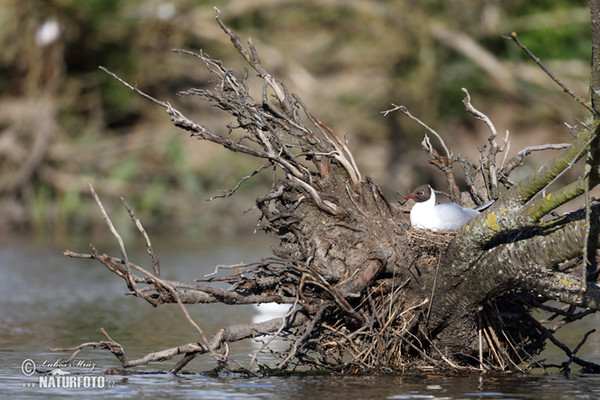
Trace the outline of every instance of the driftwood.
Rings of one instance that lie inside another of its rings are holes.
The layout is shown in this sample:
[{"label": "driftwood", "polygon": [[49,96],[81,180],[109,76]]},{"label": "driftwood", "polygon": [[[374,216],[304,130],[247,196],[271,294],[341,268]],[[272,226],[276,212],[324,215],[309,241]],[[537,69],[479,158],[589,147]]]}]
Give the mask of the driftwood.
[{"label": "driftwood", "polygon": [[[255,262],[220,268],[192,283],[167,281],[160,277],[160,264],[142,224],[124,200],[135,225],[146,240],[151,265],[145,268],[132,262],[99,197],[91,190],[111,231],[120,244],[120,257],[104,255],[93,246],[91,254],[64,252],[71,257],[95,259],[125,281],[131,295],[144,299],[151,304],[178,303],[200,340],[130,360],[121,346],[102,330],[105,340],[53,351],[74,351],[73,357],[85,347],[98,347],[111,351],[126,368],[182,356],[169,370],[176,374],[192,359],[207,352],[222,365],[229,360],[226,343],[266,335],[284,336],[290,344],[287,350],[275,353],[277,372],[297,366],[346,372],[374,371],[391,372],[444,370],[481,371],[527,371],[544,365],[535,359],[548,340],[563,349],[568,359],[560,368],[566,371],[573,362],[597,373],[600,367],[577,356],[589,333],[573,351],[553,337],[557,329],[595,312],[600,306],[596,254],[599,206],[586,195],[598,182],[597,136],[598,126],[595,110],[587,121],[571,128],[576,135],[573,143],[527,147],[508,160],[509,134],[498,144],[497,131],[491,120],[474,106],[465,88],[465,109],[490,128],[489,142],[480,147],[481,159],[474,161],[453,154],[439,134],[398,105],[383,113],[399,110],[425,127],[439,140],[444,152],[437,152],[428,137],[422,143],[432,162],[446,177],[450,196],[457,201],[479,204],[492,199],[494,204],[456,233],[433,232],[411,229],[407,215],[410,205],[392,204],[373,180],[362,176],[347,143],[309,111],[307,106],[265,70],[251,41],[246,46],[222,21],[217,11],[217,22],[263,83],[261,96],[252,96],[249,72],[239,76],[202,52],[174,51],[180,54],[198,58],[214,76],[214,89],[190,89],[179,94],[198,98],[230,113],[236,121],[223,136],[190,119],[165,101],[158,100],[106,70],[127,87],[165,109],[174,125],[190,133],[191,137],[216,143],[230,150],[263,160],[263,166],[240,182],[267,168],[275,169],[272,191],[255,200],[261,215],[258,228],[278,236],[281,242],[272,255]],[[287,316],[260,323],[226,326],[209,339],[185,310],[189,304],[215,302],[234,304],[279,302],[292,305]],[[547,150],[562,150],[537,171],[520,182],[512,182],[510,175],[530,152]],[[581,178],[556,189],[547,188],[578,160],[587,156],[586,169]],[[552,214],[556,208],[581,195],[586,198],[583,208],[561,215]],[[453,174],[459,165],[466,175],[467,191],[461,194]],[[537,321],[532,312],[539,309],[553,314],[547,321]],[[593,21],[600,20],[597,3],[592,1]],[[549,300],[564,302],[564,309],[548,305]],[[229,283],[228,290],[213,286],[214,282]],[[600,80],[593,71],[592,86]]]}]

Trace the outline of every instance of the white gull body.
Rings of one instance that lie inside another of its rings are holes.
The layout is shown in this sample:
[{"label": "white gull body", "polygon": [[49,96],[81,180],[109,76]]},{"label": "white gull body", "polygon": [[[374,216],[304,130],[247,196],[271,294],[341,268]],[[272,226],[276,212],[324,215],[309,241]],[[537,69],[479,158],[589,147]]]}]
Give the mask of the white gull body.
[{"label": "white gull body", "polygon": [[454,231],[459,229],[470,220],[480,213],[476,210],[463,207],[455,203],[436,204],[436,200],[435,193],[429,185],[421,185],[410,195],[403,199],[414,199],[416,202],[410,213],[410,218],[411,224],[414,228],[441,231]]},{"label": "white gull body", "polygon": [[256,313],[252,318],[253,323],[257,323],[266,321],[275,318],[280,318],[285,316],[288,312],[291,306],[290,304],[281,304],[272,302],[274,303],[253,304],[253,308]]}]

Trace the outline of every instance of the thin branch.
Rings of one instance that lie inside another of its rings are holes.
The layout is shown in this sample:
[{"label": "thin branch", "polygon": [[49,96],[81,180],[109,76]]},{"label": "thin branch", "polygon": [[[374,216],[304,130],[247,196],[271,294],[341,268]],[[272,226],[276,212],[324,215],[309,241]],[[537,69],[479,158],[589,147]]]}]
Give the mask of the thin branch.
[{"label": "thin branch", "polygon": [[499,174],[501,180],[508,178],[512,171],[516,168],[522,165],[523,159],[527,156],[533,152],[539,151],[550,150],[561,150],[567,148],[571,143],[558,143],[556,144],[545,144],[541,145],[529,146],[521,150],[506,163],[506,166],[501,167]]},{"label": "thin branch", "polygon": [[239,179],[237,183],[233,188],[226,191],[222,194],[210,197],[207,201],[211,201],[218,198],[227,198],[231,196],[237,192],[241,186],[242,183],[251,178],[257,174],[264,169],[269,167],[273,165],[271,162],[266,164],[262,165],[258,168],[249,174]]},{"label": "thin branch", "polygon": [[[590,256],[590,250],[591,214],[590,189],[590,177],[592,166],[591,157],[588,157],[585,168],[584,185],[584,203],[585,209],[584,230],[582,254],[583,258],[582,279],[587,285],[588,273],[592,268],[592,262]],[[593,257],[596,256],[594,251]]]},{"label": "thin branch", "polygon": [[299,300],[299,296],[296,296],[296,300],[290,307],[286,314],[283,316],[281,324],[278,330],[272,335],[270,337],[260,348],[256,350],[250,362],[249,367],[252,368],[259,354],[273,342],[281,333],[288,325],[288,319],[295,311]]},{"label": "thin branch", "polygon": [[221,11],[216,7],[214,7],[216,14],[216,18],[217,22],[223,31],[228,34],[232,43],[237,50],[256,71],[259,75],[274,91],[281,105],[282,105],[289,109],[289,104],[286,100],[286,97],[283,91],[272,76],[262,66],[256,50],[251,40],[248,40],[248,44],[250,49],[250,54],[243,46],[239,37],[224,24],[221,19]]},{"label": "thin branch", "polygon": [[114,235],[118,242],[122,257],[124,261],[125,266],[127,270],[126,278],[127,286],[137,294],[141,295],[134,280],[132,276],[131,269],[127,254],[124,245],[124,243],[120,235],[115,228],[102,203],[99,197],[90,183],[89,185],[90,191],[94,198],[101,212],[101,213],[111,232]]},{"label": "thin branch", "polygon": [[570,359],[561,365],[562,369],[567,373],[569,369],[569,365],[573,362],[579,365],[596,371],[600,371],[600,365],[582,359],[576,356],[576,354],[587,340],[590,334],[594,333],[597,330],[593,329],[587,332],[586,333],[583,338],[573,351],[570,350],[568,346],[567,346],[556,338],[548,329],[542,326],[539,322],[532,318],[532,323],[536,325],[540,331],[544,333],[549,340],[556,346],[565,352],[565,353]]},{"label": "thin branch", "polygon": [[333,137],[332,141],[326,134],[325,139],[336,148],[336,152],[331,153],[333,157],[342,164],[350,176],[353,184],[356,185],[362,180],[361,175],[352,154],[345,143],[339,139],[333,130],[324,124],[315,117],[313,115],[313,118],[317,124]]},{"label": "thin branch", "polygon": [[507,150],[508,142],[508,130],[506,134],[503,147],[499,147],[496,141],[497,133],[495,126],[488,116],[478,110],[472,105],[470,95],[466,88],[461,88],[464,95],[463,103],[467,111],[486,124],[491,132],[488,141],[490,145],[487,157],[484,159],[482,153],[482,167],[484,167],[487,173],[489,180],[489,197],[496,200],[499,196],[498,177],[496,162],[496,157],[499,152],[503,152]]},{"label": "thin branch", "polygon": [[395,111],[399,111],[423,127],[432,134],[438,139],[446,154],[446,157],[452,158],[452,154],[439,134],[418,118],[412,115],[405,106],[399,106],[392,103],[393,108],[380,112],[385,116]]},{"label": "thin branch", "polygon": [[113,340],[103,328],[100,330],[107,340],[99,342],[86,342],[74,347],[64,348],[48,348],[49,351],[56,352],[73,351],[73,354],[67,359],[66,363],[68,363],[74,359],[78,355],[80,351],[87,347],[92,347],[97,348],[106,349],[110,351],[121,361],[124,366],[128,364],[128,360],[124,352],[123,346]]},{"label": "thin branch", "polygon": [[429,137],[426,134],[421,144],[424,149],[429,155],[429,162],[443,172],[450,191],[450,197],[453,202],[460,203],[460,191],[457,186],[453,167],[454,159],[440,155],[431,144]]},{"label": "thin branch", "polygon": [[[218,358],[218,354],[217,356],[208,345],[208,341],[202,330],[191,317],[180,297],[177,291],[169,284],[142,268],[129,262],[122,238],[118,233],[114,227],[111,220],[105,210],[103,205],[90,183],[90,189],[101,211],[104,218],[113,234],[118,240],[121,251],[127,270],[126,279],[128,287],[134,291],[136,295],[146,298],[146,297],[138,288],[131,272],[132,267],[141,272],[149,278],[157,288],[165,288],[176,301],[182,310],[188,321],[196,330],[200,335],[213,357]],[[128,204],[124,202],[129,211],[131,210],[130,214],[134,219],[133,211],[129,208]]]},{"label": "thin branch", "polygon": [[135,215],[133,210],[127,202],[124,197],[120,198],[126,208],[132,220],[145,240],[146,246],[147,251],[151,259],[152,263],[153,270],[156,277],[160,277],[160,265],[159,258],[156,254],[152,245],[149,237],[142,225],[141,221]]},{"label": "thin branch", "polygon": [[393,108],[380,112],[385,116],[394,111],[399,111],[423,127],[437,138],[445,152],[445,156],[440,155],[433,147],[428,136],[426,134],[421,144],[429,156],[429,162],[434,165],[443,172],[450,191],[452,201],[460,203],[460,191],[456,183],[453,167],[453,160],[452,153],[446,145],[440,134],[439,134],[418,118],[412,115],[405,106],[398,106],[392,103]]},{"label": "thin branch", "polygon": [[302,187],[306,191],[307,191],[319,209],[323,210],[332,215],[339,215],[345,212],[343,208],[328,200],[320,198],[321,197],[315,188],[304,181],[300,179],[295,176],[289,175],[288,179]]},{"label": "thin branch", "polygon": [[168,103],[159,100],[153,97],[138,89],[137,86],[133,86],[127,82],[123,80],[114,73],[102,66],[99,66],[99,70],[100,69],[121,83],[139,95],[154,103],[159,105],[165,108],[169,107]]},{"label": "thin branch", "polygon": [[519,40],[516,32],[512,32],[509,36],[503,36],[504,38],[513,40],[546,74],[568,94],[579,103],[585,107],[585,108],[598,118],[599,114],[593,107],[591,103],[587,100],[574,93],[563,81],[558,78],[542,63],[540,59]]}]

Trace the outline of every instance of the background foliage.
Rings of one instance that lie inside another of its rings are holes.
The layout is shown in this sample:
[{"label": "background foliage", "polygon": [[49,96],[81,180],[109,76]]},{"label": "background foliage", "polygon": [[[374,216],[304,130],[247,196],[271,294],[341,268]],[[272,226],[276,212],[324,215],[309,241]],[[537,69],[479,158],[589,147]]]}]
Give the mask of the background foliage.
[{"label": "background foliage", "polygon": [[[392,199],[424,181],[442,186],[419,147],[424,131],[398,113],[385,118],[379,112],[400,103],[443,135],[455,152],[478,158],[477,145],[486,141],[486,127],[463,111],[461,87],[467,87],[477,108],[489,115],[501,131],[511,130],[512,154],[528,144],[569,140],[564,124],[585,114],[513,44],[501,36],[515,30],[522,41],[576,92],[586,95],[591,41],[587,1],[471,1],[233,0],[227,1],[7,0],[0,2],[0,162],[0,235],[30,234],[59,236],[95,229],[101,218],[89,196],[88,183],[92,183],[108,204],[117,204],[119,195],[127,198],[151,233],[178,234],[192,239],[251,230],[257,214],[243,213],[271,181],[268,170],[243,185],[243,190],[228,200],[205,203],[206,199],[234,186],[238,179],[258,167],[251,161],[204,143],[196,143],[171,125],[167,116],[98,70],[101,64],[159,99],[169,101],[214,130],[224,130],[229,120],[220,111],[175,95],[178,90],[209,85],[204,67],[192,58],[170,53],[171,48],[201,49],[242,74],[243,64],[215,22],[213,5],[221,8],[225,22],[243,38],[251,37],[260,52],[264,66],[296,92],[322,121],[347,138],[361,168],[381,185]],[[59,28],[56,36],[43,37],[53,26]]]}]

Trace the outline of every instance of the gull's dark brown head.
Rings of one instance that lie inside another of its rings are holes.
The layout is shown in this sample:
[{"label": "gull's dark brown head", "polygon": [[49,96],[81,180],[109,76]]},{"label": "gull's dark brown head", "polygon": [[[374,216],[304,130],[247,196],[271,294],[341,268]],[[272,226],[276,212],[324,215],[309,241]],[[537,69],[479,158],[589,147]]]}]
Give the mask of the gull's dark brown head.
[{"label": "gull's dark brown head", "polygon": [[430,199],[431,195],[431,189],[429,185],[421,185],[414,190],[412,194],[409,195],[404,197],[404,200],[413,199],[417,202],[424,202]]}]

